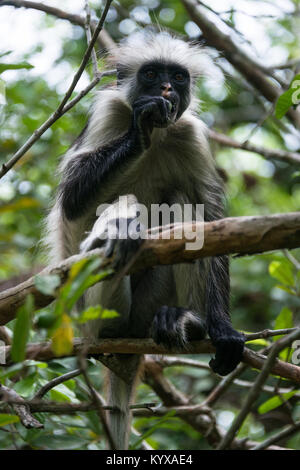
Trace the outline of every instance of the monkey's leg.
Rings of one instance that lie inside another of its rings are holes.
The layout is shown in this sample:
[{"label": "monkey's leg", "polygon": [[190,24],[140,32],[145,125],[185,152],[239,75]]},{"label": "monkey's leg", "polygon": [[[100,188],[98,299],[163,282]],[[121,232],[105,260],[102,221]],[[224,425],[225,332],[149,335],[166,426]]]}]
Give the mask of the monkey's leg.
[{"label": "monkey's leg", "polygon": [[205,298],[208,332],[216,349],[216,357],[210,361],[211,368],[220,375],[226,375],[234,369],[242,359],[245,340],[244,335],[234,329],[231,323],[229,312],[229,265],[227,256],[210,258],[206,277]]}]

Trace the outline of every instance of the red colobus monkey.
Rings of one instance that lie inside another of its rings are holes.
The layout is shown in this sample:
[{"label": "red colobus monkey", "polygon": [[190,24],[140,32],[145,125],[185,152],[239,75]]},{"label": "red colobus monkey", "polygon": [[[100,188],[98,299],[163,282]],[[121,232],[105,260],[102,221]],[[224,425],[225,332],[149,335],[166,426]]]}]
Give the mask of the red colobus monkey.
[{"label": "red colobus monkey", "polygon": [[[208,145],[205,126],[195,113],[195,83],[203,68],[203,53],[201,49],[164,33],[143,32],[134,34],[119,46],[117,52],[117,84],[98,93],[87,125],[65,156],[60,167],[61,180],[55,204],[48,218],[48,243],[52,249],[54,262],[104,244],[107,254],[115,253],[116,268],[124,266],[140,245],[141,239],[121,238],[103,240],[102,236],[107,228],[96,215],[97,207],[102,204],[111,204],[122,195],[132,194],[130,208],[132,214],[126,216],[125,224],[129,225],[136,216],[136,201],[150,209],[152,204],[204,204],[204,220],[210,221],[223,217],[223,189]],[[229,298],[230,284],[227,256],[200,259],[192,265],[157,266],[123,278],[116,293],[112,288],[112,281],[106,281],[89,288],[82,300],[83,305],[99,305],[119,311],[120,317],[89,322],[88,335],[94,338],[116,337],[152,337],[155,342],[166,345],[183,346],[192,339],[203,339],[207,332],[216,348],[216,357],[209,363],[214,372],[225,375],[232,371],[242,359],[244,337],[232,327],[229,314]],[[115,358],[126,369],[127,381],[110,372],[109,400],[111,405],[118,406],[121,411],[110,414],[110,426],[118,449],[127,449],[130,424],[130,406],[140,357],[120,354]],[[124,217],[119,213],[117,227],[124,226]]]}]

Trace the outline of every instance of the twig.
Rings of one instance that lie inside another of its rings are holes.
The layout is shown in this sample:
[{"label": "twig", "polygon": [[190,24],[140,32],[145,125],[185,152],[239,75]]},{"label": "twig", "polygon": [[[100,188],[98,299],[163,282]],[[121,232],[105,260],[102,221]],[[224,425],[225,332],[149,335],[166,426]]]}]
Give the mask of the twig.
[{"label": "twig", "polygon": [[[54,122],[58,119],[74,105],[74,98],[72,106],[65,106],[72,94],[86,66],[97,38],[102,28],[112,0],[107,0],[104,10],[95,30],[78,69],[73,78],[72,82],[64,96],[60,104],[56,110],[32,135],[14,155],[7,163],[3,164],[0,173],[0,178],[4,176],[20,159],[27,151]],[[84,91],[84,95],[81,95],[80,99],[103,77],[103,73],[100,76],[95,78],[92,83]],[[78,99],[75,103],[79,101]]]},{"label": "twig", "polygon": [[294,266],[296,269],[300,271],[300,262],[286,249],[283,250],[284,254]]},{"label": "twig", "polygon": [[252,450],[261,450],[265,449],[269,446],[279,441],[284,438],[286,438],[290,436],[299,430],[300,430],[300,421],[296,422],[296,423],[289,426],[270,437],[254,447],[253,448]]},{"label": "twig", "polygon": [[[191,367],[208,370],[211,374],[213,372],[207,363],[191,359],[183,359],[179,357],[165,356],[155,361],[163,368],[168,367],[178,366]],[[235,378],[243,372],[247,366],[242,363],[242,367],[235,369],[233,377],[230,377],[228,381],[228,386],[232,382],[236,385],[240,387],[248,388],[252,388],[254,382],[252,382]],[[280,388],[276,391],[274,391],[274,387],[266,385],[261,388],[266,393],[274,395],[276,393],[284,394],[292,391],[294,388]],[[204,404],[211,406],[217,399],[220,395],[216,394],[212,395],[217,387],[216,387],[209,396],[211,397],[206,404],[206,399]],[[222,392],[226,391],[227,387],[223,387]],[[224,381],[227,378],[223,378],[220,383]],[[300,393],[295,395],[300,397]]]},{"label": "twig", "polygon": [[215,404],[216,402],[220,397],[229,387],[232,382],[246,370],[247,366],[247,364],[241,363],[236,368],[236,369],[226,376],[222,378],[222,379],[219,384],[215,387],[205,399],[202,403],[203,406],[211,406]]},{"label": "twig", "polygon": [[[90,22],[91,24],[91,13],[89,5],[89,0],[85,0],[85,7],[86,15],[85,28],[87,40],[87,43],[90,44],[92,38],[91,31]],[[94,48],[94,46],[91,53],[91,54],[93,69],[93,73],[94,77],[97,77],[100,73],[98,69],[97,58],[96,52]]]},{"label": "twig", "polygon": [[236,141],[228,136],[209,129],[209,134],[210,138],[224,146],[256,153],[262,156],[267,159],[274,159],[295,164],[300,164],[300,153],[293,152],[289,152],[284,150],[274,149],[269,149],[253,144],[248,141],[249,137],[246,142],[241,143]]},{"label": "twig", "polygon": [[158,359],[156,359],[156,361],[160,366],[164,368],[167,367],[178,366],[193,367],[207,370],[211,371],[211,369],[207,363],[198,361],[197,360],[189,359],[188,358],[184,359],[177,357],[172,357],[168,356],[170,357],[162,357]]},{"label": "twig", "polygon": [[34,399],[39,399],[43,397],[47,392],[56,386],[81,374],[81,370],[80,369],[76,369],[72,371],[67,373],[66,373],[51,380],[43,386],[41,387],[39,391],[35,394]]},{"label": "twig", "polygon": [[77,358],[80,370],[83,376],[90,393],[91,398],[95,405],[97,413],[102,424],[103,429],[106,436],[111,450],[116,450],[116,445],[107,422],[105,414],[103,408],[103,404],[101,398],[96,391],[93,386],[89,378],[87,373],[86,350],[82,349],[78,355]]},{"label": "twig", "polygon": [[241,410],[234,420],[230,427],[228,431],[220,443],[218,447],[219,450],[230,448],[231,443],[235,436],[237,432],[243,423],[246,417],[250,411],[252,406],[258,397],[260,392],[261,388],[265,382],[269,375],[276,360],[276,358],[279,352],[290,344],[296,339],[300,338],[300,328],[285,337],[278,340],[272,347],[269,355],[263,367],[247,397],[247,398]]},{"label": "twig", "polygon": [[264,339],[270,337],[276,336],[289,334],[299,329],[300,328],[285,328],[287,329],[282,329],[274,330],[266,329],[259,332],[245,334],[247,341],[250,341],[258,339]]}]

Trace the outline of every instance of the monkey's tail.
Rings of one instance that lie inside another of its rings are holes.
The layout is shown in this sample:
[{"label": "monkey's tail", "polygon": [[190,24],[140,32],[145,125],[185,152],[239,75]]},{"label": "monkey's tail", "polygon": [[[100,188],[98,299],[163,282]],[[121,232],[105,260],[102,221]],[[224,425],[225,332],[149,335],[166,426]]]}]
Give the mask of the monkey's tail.
[{"label": "monkey's tail", "polygon": [[128,450],[129,438],[132,416],[130,405],[134,397],[139,370],[141,363],[141,356],[120,354],[122,355],[114,355],[115,365],[112,370],[118,371],[118,375],[110,370],[108,378],[109,379],[108,388],[108,404],[114,408],[114,410],[109,412],[109,418],[108,422],[112,437],[117,450]]}]

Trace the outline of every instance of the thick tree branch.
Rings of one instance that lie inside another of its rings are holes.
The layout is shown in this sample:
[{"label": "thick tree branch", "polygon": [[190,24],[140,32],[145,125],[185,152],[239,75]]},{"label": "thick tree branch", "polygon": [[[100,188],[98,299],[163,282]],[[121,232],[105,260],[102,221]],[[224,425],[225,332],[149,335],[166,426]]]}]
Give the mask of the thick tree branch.
[{"label": "thick tree branch", "polygon": [[[192,262],[196,259],[211,256],[217,256],[227,254],[237,254],[241,255],[257,253],[284,248],[295,248],[300,247],[300,212],[293,213],[221,219],[213,222],[201,223],[186,223],[170,230],[170,239],[162,239],[168,227],[164,226],[160,239],[146,239],[141,253],[129,270],[130,273],[155,265],[175,264],[185,262]],[[17,310],[23,303],[26,297],[30,293],[34,296],[36,307],[41,308],[49,304],[55,297],[47,296],[38,291],[34,282],[34,277],[16,286],[0,293],[0,325],[5,324],[14,318]],[[87,253],[70,257],[54,268],[45,268],[39,275],[52,274],[59,274],[62,284],[66,281],[70,267],[76,262],[84,258],[90,258],[103,255],[100,248]],[[201,227],[204,229],[204,247],[193,250],[186,250],[186,243],[192,243],[191,235],[195,237]],[[178,233],[178,227],[182,229],[183,235],[180,239],[175,238]],[[109,267],[110,260],[103,260],[102,268]]]},{"label": "thick tree branch", "polygon": [[38,421],[35,417],[31,415],[30,409],[23,398],[18,395],[14,390],[0,384],[0,401],[9,403],[13,403],[12,407],[17,416],[19,416],[21,423],[27,428],[33,428],[38,429],[44,427],[43,424]]},{"label": "thick tree branch", "polygon": [[[168,349],[156,344],[152,339],[135,339],[131,338],[121,339],[102,339],[95,343],[88,342],[83,339],[76,338],[73,343],[73,350],[69,354],[63,357],[76,356],[82,353],[83,350],[86,355],[100,355],[105,353],[144,354],[189,354],[214,353],[215,349],[210,340],[203,340],[190,343],[188,348],[184,350],[172,349]],[[56,357],[53,351],[51,342],[45,342],[43,343],[36,343],[28,344],[26,350],[26,359],[32,359],[40,361],[48,361]],[[280,360],[276,359],[271,369],[271,373],[285,378],[300,384],[300,367]],[[243,361],[247,364],[257,369],[262,369],[266,362],[266,356],[255,352],[245,347]],[[5,347],[6,366],[8,366],[13,363],[10,356],[11,346]]]}]

